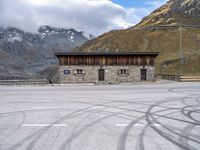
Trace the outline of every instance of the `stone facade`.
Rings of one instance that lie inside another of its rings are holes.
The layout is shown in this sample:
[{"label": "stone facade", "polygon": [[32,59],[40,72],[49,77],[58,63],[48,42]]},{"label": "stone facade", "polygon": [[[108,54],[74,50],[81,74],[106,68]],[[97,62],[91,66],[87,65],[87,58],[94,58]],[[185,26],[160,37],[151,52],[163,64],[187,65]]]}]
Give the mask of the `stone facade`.
[{"label": "stone facade", "polygon": [[[102,84],[100,83],[107,84],[111,84],[126,83],[130,83],[137,82],[141,81],[141,69],[146,69],[146,81],[154,81],[155,71],[155,67],[153,66],[83,66],[79,65],[77,66],[59,66],[60,79],[60,83],[89,83]],[[104,69],[104,81],[99,81],[99,69]],[[81,74],[80,72],[76,72],[78,71],[77,69],[81,70]],[[121,72],[121,70],[126,70],[125,72]]]}]

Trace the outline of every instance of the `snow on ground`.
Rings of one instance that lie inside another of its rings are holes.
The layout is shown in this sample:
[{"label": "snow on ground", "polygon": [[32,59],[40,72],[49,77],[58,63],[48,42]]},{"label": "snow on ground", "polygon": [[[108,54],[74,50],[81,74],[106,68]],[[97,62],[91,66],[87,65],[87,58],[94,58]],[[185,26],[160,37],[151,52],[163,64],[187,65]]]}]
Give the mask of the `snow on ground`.
[{"label": "snow on ground", "polygon": [[54,86],[0,86],[0,150],[17,149],[22,150],[26,149],[31,150],[65,150],[130,150],[178,150],[182,149],[189,150],[198,150],[200,146],[200,83],[168,83],[164,84],[144,85],[102,85],[98,86],[94,85]]}]

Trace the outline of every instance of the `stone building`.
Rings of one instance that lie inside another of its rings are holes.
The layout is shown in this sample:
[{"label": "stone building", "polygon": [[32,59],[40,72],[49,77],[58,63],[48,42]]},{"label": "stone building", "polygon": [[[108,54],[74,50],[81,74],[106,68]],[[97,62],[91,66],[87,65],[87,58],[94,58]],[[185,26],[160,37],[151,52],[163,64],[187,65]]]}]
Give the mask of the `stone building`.
[{"label": "stone building", "polygon": [[155,76],[155,67],[154,65],[155,59],[159,54],[156,52],[130,52],[124,53],[126,52],[114,53],[91,53],[75,52],[73,53],[57,53],[55,54],[59,60],[59,65],[60,83],[94,83],[98,84],[103,83],[107,84],[126,83],[136,82],[143,81],[153,81]]}]

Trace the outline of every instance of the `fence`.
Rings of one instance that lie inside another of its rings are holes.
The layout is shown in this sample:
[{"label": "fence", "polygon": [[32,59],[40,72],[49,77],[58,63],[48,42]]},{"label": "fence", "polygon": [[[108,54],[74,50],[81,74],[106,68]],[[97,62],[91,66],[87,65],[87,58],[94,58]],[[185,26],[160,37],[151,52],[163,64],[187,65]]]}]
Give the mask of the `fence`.
[{"label": "fence", "polygon": [[180,81],[185,82],[200,82],[200,76],[181,76],[180,79]]},{"label": "fence", "polygon": [[163,75],[159,74],[157,76],[158,79],[169,80],[176,81],[180,81],[180,75],[165,75],[161,74]]},{"label": "fence", "polygon": [[25,80],[0,80],[0,85],[38,85],[38,84],[42,85],[47,84],[49,83],[47,79],[27,79]]}]

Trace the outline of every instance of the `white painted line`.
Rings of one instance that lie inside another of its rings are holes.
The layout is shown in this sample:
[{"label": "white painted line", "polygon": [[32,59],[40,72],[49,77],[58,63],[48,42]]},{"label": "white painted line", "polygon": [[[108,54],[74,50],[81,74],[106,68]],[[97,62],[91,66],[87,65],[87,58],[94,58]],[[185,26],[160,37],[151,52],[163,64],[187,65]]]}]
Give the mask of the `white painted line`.
[{"label": "white painted line", "polygon": [[54,125],[48,124],[23,124],[20,126],[27,127],[46,127],[50,126],[57,127],[64,127],[68,125],[64,124],[52,124]]},{"label": "white painted line", "polygon": [[35,109],[66,109],[68,107],[34,107],[36,108],[32,108]]},{"label": "white painted line", "polygon": [[91,109],[102,109],[106,108],[101,106],[98,106],[90,108]]},{"label": "white painted line", "polygon": [[[147,125],[145,124],[138,123],[133,126],[137,127],[143,127]],[[129,125],[127,124],[115,124],[115,126],[120,127],[125,127]],[[161,125],[159,124],[152,124],[149,126],[161,127]]]},{"label": "white painted line", "polygon": [[151,126],[160,127],[162,126],[159,124],[154,124]]},{"label": "white painted line", "polygon": [[[121,127],[125,127],[129,125],[127,124],[116,124],[116,126]],[[133,125],[136,127],[142,126],[145,126],[145,124],[138,124],[140,123]]]},{"label": "white painted line", "polygon": [[61,127],[66,127],[68,125],[64,124],[55,124],[52,126]]},{"label": "white painted line", "polygon": [[115,124],[115,126],[120,127],[125,127],[129,125],[127,124]]},{"label": "white painted line", "polygon": [[136,127],[143,126],[141,127],[145,126],[145,124],[141,124],[140,123],[133,125]]}]

